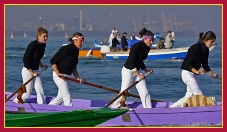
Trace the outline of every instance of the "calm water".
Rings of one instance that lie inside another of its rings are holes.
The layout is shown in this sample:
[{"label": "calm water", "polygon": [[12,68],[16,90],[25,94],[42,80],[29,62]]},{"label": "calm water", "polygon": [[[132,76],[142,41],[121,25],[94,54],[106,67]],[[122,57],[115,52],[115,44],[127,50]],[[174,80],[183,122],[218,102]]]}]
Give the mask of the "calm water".
[{"label": "calm water", "polygon": [[[153,99],[157,99],[167,101],[175,101],[185,95],[186,85],[182,82],[181,77],[181,71],[180,67],[183,60],[159,60],[157,61],[145,61],[147,68],[152,68],[155,72],[146,78],[146,80],[152,100]],[[115,89],[120,89],[121,81],[121,69],[125,61],[121,60],[121,61],[118,60],[110,61],[102,59],[86,58],[79,58],[78,70],[80,75],[85,81],[93,83],[107,87]],[[35,38],[16,38],[14,41],[8,38],[6,41],[5,58],[6,62],[5,67],[6,65],[6,91],[10,91],[13,92],[19,88],[22,83],[21,70],[23,66],[23,62],[22,61],[24,52],[27,46]],[[94,99],[107,100],[111,100],[116,94],[114,93],[86,85],[72,82],[71,89],[72,97],[75,98]],[[218,101],[222,101],[222,81],[214,79],[206,75],[200,75],[200,86],[205,95],[210,96],[215,96]],[[218,35],[217,43],[219,44],[210,52],[209,63],[211,68],[213,72],[218,73],[221,78],[222,76],[222,44],[221,39]],[[46,49],[45,56],[42,60],[42,63],[51,66],[49,61],[50,59],[63,43],[67,43],[67,40],[65,38],[55,37],[49,37]],[[50,67],[40,75],[43,77],[43,83],[45,94],[49,96],[56,96],[57,92],[57,88],[54,83],[52,77],[52,68]],[[177,38],[175,45],[175,47],[188,46],[192,45],[197,41],[197,37],[193,37],[187,38],[188,37]],[[84,47],[90,47],[93,42],[93,38],[91,36],[90,38],[85,36],[86,40],[85,41]],[[131,92],[138,95],[136,88],[132,88]],[[134,98],[131,97],[127,100],[141,101],[138,99]],[[97,36],[96,40],[102,40],[103,38],[98,38]],[[33,90],[33,94],[35,94],[35,90]]]}]

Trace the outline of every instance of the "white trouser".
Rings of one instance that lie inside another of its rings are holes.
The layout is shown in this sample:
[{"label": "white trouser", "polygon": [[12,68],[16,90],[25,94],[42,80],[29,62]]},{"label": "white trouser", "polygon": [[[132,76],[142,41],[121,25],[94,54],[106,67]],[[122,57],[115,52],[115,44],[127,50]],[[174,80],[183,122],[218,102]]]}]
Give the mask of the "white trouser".
[{"label": "white trouser", "polygon": [[[53,70],[53,79],[58,88],[58,92],[57,97],[52,100],[49,104],[50,105],[60,105],[63,101],[64,103],[64,105],[67,106],[72,106],[72,103],[70,93],[70,84],[69,80],[63,79],[57,76],[57,75]],[[64,76],[68,77],[72,77],[69,75],[64,74]]]},{"label": "white trouser", "polygon": [[182,73],[181,74],[183,82],[187,85],[187,90],[185,96],[180,99],[176,102],[174,103],[170,106],[171,108],[176,107],[183,107],[183,103],[190,97],[194,95],[203,95],[202,91],[200,89],[198,83],[199,85],[199,80],[198,75],[195,74],[186,70],[182,70]]},{"label": "white trouser", "polygon": [[[46,104],[46,98],[44,94],[43,86],[42,85],[41,74],[38,74],[40,75],[36,77],[32,80],[25,86],[26,88],[26,93],[23,93],[22,98],[23,102],[27,102],[26,101],[30,96],[32,93],[33,86],[35,88],[37,96],[37,103],[40,104]],[[27,82],[31,77],[32,79],[32,76],[27,68],[23,67],[22,70],[22,72],[23,84]],[[17,102],[18,102],[18,99],[16,98],[12,101]],[[37,70],[32,70],[35,71],[37,72]]]},{"label": "white trouser", "polygon": [[[151,101],[149,93],[147,89],[147,87],[145,79],[142,80],[138,83],[136,85],[137,90],[140,96],[142,104],[144,108],[151,108]],[[136,81],[140,79],[140,78],[136,76],[132,70],[127,69],[124,67],[123,67],[121,72],[122,76],[121,90],[120,92],[124,91],[126,89]],[[122,98],[122,96],[118,98],[111,106],[113,108],[118,108],[120,106],[120,102]]]}]

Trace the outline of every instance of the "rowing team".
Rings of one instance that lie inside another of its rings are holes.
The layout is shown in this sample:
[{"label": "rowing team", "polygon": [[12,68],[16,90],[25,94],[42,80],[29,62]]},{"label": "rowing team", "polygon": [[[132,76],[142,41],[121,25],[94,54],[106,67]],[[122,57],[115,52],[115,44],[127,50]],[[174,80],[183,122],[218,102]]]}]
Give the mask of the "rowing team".
[{"label": "rowing team", "polygon": [[[142,104],[144,108],[152,108],[150,95],[148,91],[145,79],[146,75],[141,72],[142,69],[146,73],[151,73],[154,71],[151,69],[147,69],[144,60],[146,59],[154,40],[154,34],[150,31],[145,28],[143,28],[139,33],[143,41],[138,42],[132,46],[128,58],[122,68],[121,74],[122,76],[122,80],[120,93],[111,101],[106,105],[113,108],[126,107],[125,101],[128,94],[128,90],[135,86],[137,89],[141,99]],[[60,48],[54,55],[50,60],[52,66],[53,72],[53,79],[58,88],[58,92],[57,97],[52,100],[48,105],[59,105],[63,103],[66,106],[73,106],[70,93],[69,81],[71,80],[65,78],[70,78],[72,74],[81,84],[83,81],[79,75],[77,69],[79,50],[84,44],[84,38],[83,34],[79,32],[75,32],[69,39],[71,43],[65,46],[60,47]],[[191,46],[188,50],[188,52],[181,66],[182,72],[182,78],[183,82],[187,85],[187,91],[184,97],[169,107],[182,107],[185,100],[194,95],[203,95],[203,94],[198,84],[198,75],[203,74],[206,72],[214,78],[218,78],[217,74],[213,73],[208,64],[209,48],[214,44],[216,39],[216,35],[212,31],[208,31],[201,36],[198,42]],[[33,87],[35,87],[37,95],[37,104],[45,104],[46,102],[43,88],[39,71],[39,67],[40,68],[48,69],[48,66],[41,63],[41,59],[44,54],[47,40],[48,36],[48,31],[42,27],[37,28],[37,39],[31,42],[27,47],[23,58],[24,66],[22,69],[23,87],[27,84],[26,88],[20,88],[19,92],[21,92],[14,100],[14,102],[19,103],[23,103],[30,97]],[[201,64],[202,66],[204,70],[201,70]]]}]

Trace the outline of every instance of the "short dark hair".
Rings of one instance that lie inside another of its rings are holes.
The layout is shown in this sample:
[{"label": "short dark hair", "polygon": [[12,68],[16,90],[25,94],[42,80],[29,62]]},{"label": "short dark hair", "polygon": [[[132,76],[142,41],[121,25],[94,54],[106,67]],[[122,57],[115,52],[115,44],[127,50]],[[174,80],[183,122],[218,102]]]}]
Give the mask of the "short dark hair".
[{"label": "short dark hair", "polygon": [[69,42],[73,42],[72,38],[78,36],[83,36],[83,34],[79,32],[75,32],[72,37],[69,37],[68,40]]}]

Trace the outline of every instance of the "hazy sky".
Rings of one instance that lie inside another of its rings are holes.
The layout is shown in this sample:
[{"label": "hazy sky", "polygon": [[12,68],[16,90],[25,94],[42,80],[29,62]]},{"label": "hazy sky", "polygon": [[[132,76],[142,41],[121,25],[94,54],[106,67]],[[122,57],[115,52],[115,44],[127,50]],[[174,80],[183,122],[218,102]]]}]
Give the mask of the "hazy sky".
[{"label": "hazy sky", "polygon": [[97,28],[105,30],[111,30],[115,26],[122,30],[132,29],[132,15],[137,19],[141,17],[146,17],[148,13],[148,16],[152,19],[161,22],[161,12],[163,11],[167,16],[169,15],[173,16],[175,14],[178,22],[187,23],[193,20],[195,24],[201,30],[207,31],[208,30],[212,30],[216,32],[222,32],[222,5],[217,5],[213,6],[209,5],[198,6],[194,5],[179,5],[175,6],[169,5],[157,5],[141,6],[135,5],[131,6],[127,5],[121,6],[117,5],[113,6],[114,5],[99,6],[101,5],[81,6],[77,5],[71,6],[31,6],[25,5],[27,6],[6,6],[6,25],[20,25],[21,23],[28,22],[37,23],[39,16],[42,16],[44,24],[49,24],[51,21],[57,23],[66,22],[68,17],[72,17],[74,16],[79,18],[79,11],[82,7],[84,16],[87,22],[89,19],[91,23]]}]

